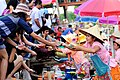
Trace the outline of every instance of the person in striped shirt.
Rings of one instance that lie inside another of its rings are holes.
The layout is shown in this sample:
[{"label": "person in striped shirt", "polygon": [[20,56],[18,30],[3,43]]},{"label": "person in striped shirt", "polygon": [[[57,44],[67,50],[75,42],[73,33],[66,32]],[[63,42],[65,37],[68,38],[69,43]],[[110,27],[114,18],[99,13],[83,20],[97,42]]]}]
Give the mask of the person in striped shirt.
[{"label": "person in striped shirt", "polygon": [[5,80],[6,76],[7,69],[8,63],[8,56],[5,48],[4,41],[4,40],[6,41],[15,47],[22,50],[23,48],[23,46],[18,45],[9,38],[10,35],[14,33],[17,29],[22,29],[26,31],[24,32],[26,32],[31,35],[31,36],[37,40],[42,42],[48,45],[52,45],[50,46],[54,47],[56,46],[55,43],[47,41],[41,37],[39,36],[35,33],[33,31],[30,26],[26,23],[26,16],[30,14],[29,11],[30,13],[30,11],[27,5],[22,3],[18,4],[15,10],[14,10],[12,14],[7,15],[0,18],[0,55],[1,65],[0,65],[1,67],[0,72],[1,70],[0,74],[1,72],[0,80]]}]

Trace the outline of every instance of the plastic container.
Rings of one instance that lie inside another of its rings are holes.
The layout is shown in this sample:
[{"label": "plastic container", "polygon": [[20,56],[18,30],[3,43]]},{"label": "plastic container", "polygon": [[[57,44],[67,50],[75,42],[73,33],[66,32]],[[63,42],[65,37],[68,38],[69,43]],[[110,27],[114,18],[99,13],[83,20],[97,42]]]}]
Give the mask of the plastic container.
[{"label": "plastic container", "polygon": [[75,70],[75,68],[67,67],[65,71],[66,74],[65,79],[70,80],[77,80],[76,68]]}]

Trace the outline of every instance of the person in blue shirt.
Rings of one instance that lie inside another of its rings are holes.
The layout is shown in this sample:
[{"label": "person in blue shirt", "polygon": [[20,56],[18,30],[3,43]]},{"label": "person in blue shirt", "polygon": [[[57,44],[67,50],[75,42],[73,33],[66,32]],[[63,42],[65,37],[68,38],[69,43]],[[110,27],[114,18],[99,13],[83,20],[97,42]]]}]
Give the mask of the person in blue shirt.
[{"label": "person in blue shirt", "polygon": [[[62,35],[66,35],[70,33],[73,33],[72,26],[73,25],[69,24],[67,29],[63,31],[65,32],[62,33]],[[61,35],[61,40],[62,42],[66,42],[66,41]]]},{"label": "person in blue shirt", "polygon": [[62,35],[66,35],[70,33],[73,33],[72,26],[73,25],[69,24],[67,29],[62,33]]},{"label": "person in blue shirt", "polygon": [[51,42],[47,41],[41,37],[39,36],[35,33],[33,31],[30,26],[26,23],[26,16],[29,15],[30,10],[29,9],[27,5],[22,3],[21,3],[19,4],[18,4],[16,8],[13,12],[13,13],[6,16],[4,16],[0,18],[0,61],[1,59],[0,66],[1,68],[0,69],[1,77],[0,75],[0,80],[5,80],[6,76],[7,69],[8,65],[8,55],[6,49],[5,50],[4,40],[6,41],[16,48],[21,49],[21,50],[25,48],[24,47],[16,44],[16,43],[9,38],[9,36],[13,34],[17,29],[22,29],[29,34],[35,39],[48,45],[52,45],[50,46],[54,47],[56,46],[54,42]]}]

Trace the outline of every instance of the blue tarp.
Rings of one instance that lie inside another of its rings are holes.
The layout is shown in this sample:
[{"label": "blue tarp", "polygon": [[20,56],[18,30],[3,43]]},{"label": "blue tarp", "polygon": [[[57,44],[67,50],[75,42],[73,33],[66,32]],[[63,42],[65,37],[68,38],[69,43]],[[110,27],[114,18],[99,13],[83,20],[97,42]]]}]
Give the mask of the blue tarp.
[{"label": "blue tarp", "polygon": [[75,21],[82,22],[95,22],[99,19],[97,17],[93,17],[87,16],[84,17],[76,16]]}]

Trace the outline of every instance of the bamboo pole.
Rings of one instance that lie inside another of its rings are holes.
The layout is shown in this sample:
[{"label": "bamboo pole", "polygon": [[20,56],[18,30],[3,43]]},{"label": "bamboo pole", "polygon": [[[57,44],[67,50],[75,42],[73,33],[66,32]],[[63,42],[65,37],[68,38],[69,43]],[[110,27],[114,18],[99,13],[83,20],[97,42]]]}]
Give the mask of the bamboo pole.
[{"label": "bamboo pole", "polygon": [[58,0],[56,0],[56,5],[58,13],[58,17],[60,18],[60,16],[59,5]]}]

